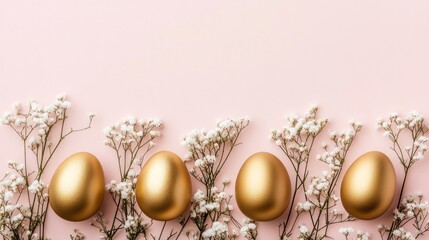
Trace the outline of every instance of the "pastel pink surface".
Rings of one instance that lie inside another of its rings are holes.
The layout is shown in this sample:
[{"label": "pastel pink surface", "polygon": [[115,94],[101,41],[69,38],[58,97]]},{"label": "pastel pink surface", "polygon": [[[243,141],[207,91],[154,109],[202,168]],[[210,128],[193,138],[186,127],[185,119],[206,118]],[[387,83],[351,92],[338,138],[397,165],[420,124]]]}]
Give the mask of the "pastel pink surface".
[{"label": "pastel pink surface", "polygon": [[[352,118],[363,122],[365,126],[349,156],[347,165],[364,152],[375,150],[384,151],[394,162],[399,181],[403,174],[388,142],[376,128],[376,119],[392,111],[404,113],[418,109],[424,116],[429,116],[428,102],[429,72],[429,2],[421,0],[411,1],[282,1],[186,1],[74,1],[66,2],[50,1],[40,2],[4,1],[0,3],[0,112],[8,111],[14,102],[35,99],[48,104],[58,93],[67,93],[72,104],[70,125],[85,125],[87,112],[95,112],[97,116],[91,130],[71,136],[59,151],[48,172],[50,176],[63,159],[75,152],[88,151],[98,156],[103,165],[107,182],[117,177],[113,152],[103,144],[103,128],[128,115],[162,118],[165,126],[155,151],[168,149],[183,156],[184,150],[180,143],[181,137],[193,128],[212,128],[219,117],[250,115],[253,121],[242,137],[242,144],[232,156],[224,175],[234,180],[241,165],[248,156],[258,151],[269,151],[280,157],[292,174],[291,167],[279,150],[268,138],[271,129],[281,127],[285,121],[284,116],[292,112],[302,113],[314,102],[320,106],[320,114],[331,120],[322,138],[326,142],[328,130],[344,130]],[[90,222],[72,223],[61,219],[49,210],[48,235],[53,239],[65,239],[77,227],[91,239],[96,239],[98,231],[89,226]],[[6,172],[6,160],[21,160],[21,147],[17,138],[10,129],[4,127],[0,129],[1,173]],[[429,191],[425,177],[429,168],[428,158],[413,169],[406,189],[407,193],[422,191],[428,199]],[[377,224],[389,222],[391,215],[387,213],[377,220],[351,223],[354,228],[368,231],[378,239]],[[259,224],[260,239],[275,239],[281,218],[275,221]],[[320,165],[314,164],[311,175],[320,174]],[[338,240],[337,229],[341,226],[331,228],[331,236]],[[161,223],[155,223],[152,232],[156,235],[161,227]],[[233,183],[228,191],[233,193]],[[239,221],[243,216],[237,212]]]}]

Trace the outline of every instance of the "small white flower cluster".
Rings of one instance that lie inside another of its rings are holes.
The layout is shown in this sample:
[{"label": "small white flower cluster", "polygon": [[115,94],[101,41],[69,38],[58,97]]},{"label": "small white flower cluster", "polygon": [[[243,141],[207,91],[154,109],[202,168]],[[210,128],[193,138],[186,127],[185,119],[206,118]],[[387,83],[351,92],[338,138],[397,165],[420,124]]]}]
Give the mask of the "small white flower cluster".
[{"label": "small white flower cluster", "polygon": [[[398,113],[390,113],[385,119],[381,118],[378,120],[377,125],[380,128],[384,130],[384,136],[389,138],[393,144],[393,149],[398,155],[402,164],[408,168],[412,166],[415,162],[424,159],[424,154],[428,151],[427,141],[429,140],[424,134],[429,130],[426,124],[422,115],[415,111],[409,113],[405,119],[401,117]],[[412,140],[411,144],[402,148],[399,142],[400,135],[404,130],[408,130],[411,134]],[[402,154],[404,151],[407,155]]]},{"label": "small white flower cluster", "polygon": [[298,202],[296,207],[295,209],[298,213],[305,212],[309,212],[312,208],[316,207],[313,204],[308,201],[303,202],[305,203]]},{"label": "small white flower cluster", "polygon": [[[344,227],[346,228],[341,228],[339,229],[339,233],[344,236],[346,240],[350,238],[347,238],[352,234],[354,233],[354,229],[350,227]],[[356,235],[357,236],[351,239],[355,240],[369,240],[370,234],[367,232],[365,232],[358,230]]]},{"label": "small white flower cluster", "polygon": [[353,128],[349,129],[342,133],[338,133],[334,131],[329,134],[331,140],[338,144],[343,146],[350,145],[353,141],[356,135],[362,128],[363,127],[362,123],[355,121],[351,121],[350,124],[352,127]]},{"label": "small white flower cluster", "polygon": [[[286,117],[287,121],[285,125],[279,130],[272,130],[269,138],[272,140],[285,151],[288,152],[288,156],[290,156],[295,162],[303,161],[307,160],[309,154],[310,148],[311,143],[314,139],[322,130],[326,126],[328,119],[324,118],[318,119],[316,118],[318,107],[313,105],[306,114],[302,117],[296,114],[292,114]],[[303,140],[310,140],[310,142]],[[304,154],[304,157],[301,155]]]},{"label": "small white flower cluster", "polygon": [[423,195],[420,193],[415,197],[411,195],[405,198],[401,205],[404,209],[403,211],[406,212],[408,217],[414,217],[419,218],[419,216],[423,214],[423,215],[428,213],[429,207],[429,202],[427,201],[423,201]]},{"label": "small white flower cluster", "polygon": [[241,235],[247,239],[256,239],[257,235],[256,226],[257,228],[255,220],[245,219],[244,223],[242,225],[241,230],[240,228]]},{"label": "small white flower cluster", "polygon": [[326,124],[328,120],[324,118],[322,119],[316,119],[316,115],[319,107],[315,106],[311,106],[307,113],[302,117],[298,115],[293,113],[286,117],[287,121],[286,125],[280,130],[273,130],[273,134],[276,139],[282,140],[286,140],[290,141],[300,135],[314,135],[320,132],[320,131]]},{"label": "small white flower cluster", "polygon": [[142,229],[146,229],[144,231],[149,228],[149,224],[142,221],[142,219],[138,216],[134,216],[128,215],[124,225],[126,232],[127,239],[136,239],[138,236],[142,231]]},{"label": "small white flower cluster", "polygon": [[[67,102],[65,95],[59,95],[56,100],[51,105],[43,106],[35,101],[30,101],[27,112],[22,108],[20,104],[14,104],[14,112],[7,112],[1,117],[0,122],[3,125],[7,125],[13,128],[20,137],[24,139],[28,139],[28,146],[33,150],[37,149],[42,143],[45,137],[56,123],[67,118],[66,111],[72,105],[68,100]],[[37,133],[30,137],[24,135],[32,132]],[[94,115],[90,115],[91,121]]]},{"label": "small white flower cluster", "polygon": [[129,116],[104,129],[104,133],[106,138],[105,144],[115,150],[120,176],[120,181],[113,180],[104,187],[108,191],[114,200],[117,209],[111,223],[107,225],[107,221],[101,212],[94,219],[92,225],[100,230],[102,239],[113,239],[118,231],[124,228],[127,239],[135,240],[142,234],[145,238],[150,225],[145,223],[141,217],[142,213],[137,210],[135,195],[136,186],[138,175],[134,169],[135,165],[141,168],[144,158],[149,151],[156,145],[154,140],[162,135],[159,130],[162,126],[162,122],[157,119],[144,120]]},{"label": "small white flower cluster", "polygon": [[425,213],[427,214],[428,209],[429,205],[429,202],[427,201],[422,202],[422,195],[419,195],[418,198],[414,198],[414,196],[410,195],[404,199],[399,208],[394,210],[394,219],[401,221],[402,221],[406,218],[412,218],[416,217],[417,218],[421,215],[425,215]]},{"label": "small white flower cluster", "polygon": [[[307,188],[306,192],[305,193],[308,197],[315,196],[316,199],[320,199],[322,197],[328,197],[328,190],[330,190],[331,181],[335,175],[333,172],[328,173],[327,171],[324,171],[322,176],[318,177],[312,177],[311,182]],[[322,206],[320,205],[324,203],[317,203],[316,207],[317,206]]]},{"label": "small white flower cluster", "polygon": [[[37,236],[30,232],[28,228],[24,223],[24,222],[32,217],[32,213],[30,208],[14,200],[15,194],[20,195],[26,187],[25,179],[21,176],[17,176],[14,174],[6,173],[6,175],[0,183],[1,188],[0,193],[0,235],[5,239],[13,239],[15,231],[20,231],[27,232],[26,236],[30,235],[35,239],[37,239]],[[34,193],[39,193],[44,204],[47,200],[47,194],[42,192],[45,186],[44,187],[43,183],[39,184],[37,180],[31,185],[36,186]]]},{"label": "small white flower cluster", "polygon": [[354,239],[353,237],[353,240],[369,240],[370,238],[370,234],[367,232],[363,232],[360,230],[357,231],[357,235]]},{"label": "small white flower cluster", "polygon": [[[114,180],[107,184],[105,188],[113,197],[117,206],[121,211],[125,211],[123,208],[130,209],[128,213],[124,219],[123,227],[126,233],[127,239],[136,239],[141,233],[145,233],[150,226],[150,225],[144,222],[143,221],[140,216],[135,210],[135,185],[137,177],[133,176],[134,181],[129,179],[123,182],[118,183]],[[100,229],[101,234],[99,239],[113,239],[114,233],[113,235],[109,235],[118,230],[113,229],[113,231],[106,228],[108,222],[103,216],[102,212],[99,212],[93,220],[91,225],[96,227]],[[122,214],[126,214],[125,212]]]},{"label": "small white flower cluster", "polygon": [[9,160],[8,165],[9,168],[14,170],[22,175],[24,173],[23,171],[25,166],[24,165],[24,164],[11,161],[10,162]]},{"label": "small white flower cluster", "polygon": [[128,229],[136,228],[138,219],[136,219],[136,217],[131,216],[127,216],[127,220],[125,222],[124,226],[127,230]]},{"label": "small white flower cluster", "polygon": [[151,148],[156,145],[153,140],[161,135],[160,131],[156,130],[162,127],[162,122],[158,119],[151,119],[147,120],[139,119],[133,116],[130,116],[125,118],[111,126],[104,129],[104,133],[106,138],[105,144],[113,148],[119,148],[122,144],[129,146],[133,144],[137,145],[141,144],[143,139],[148,138],[148,147]]},{"label": "small white flower cluster", "polygon": [[354,229],[350,227],[344,227],[346,228],[341,228],[339,229],[339,233],[347,237],[349,235],[353,233],[354,233]]},{"label": "small white flower cluster", "polygon": [[193,229],[187,229],[186,231],[186,235],[188,239],[189,240],[199,240],[199,232]]},{"label": "small white flower cluster", "polygon": [[[249,117],[235,118],[237,119],[229,118],[218,121],[217,126],[209,130],[201,130],[195,129],[182,139],[182,145],[186,148],[185,161],[192,165],[189,171],[192,176],[204,185],[204,189],[199,189],[194,195],[190,209],[190,213],[189,217],[196,226],[198,230],[189,230],[186,234],[189,239],[199,239],[199,235],[206,239],[236,239],[239,235],[237,230],[229,230],[229,223],[232,221],[237,227],[240,225],[233,217],[231,213],[233,207],[230,203],[232,195],[225,193],[225,187],[230,181],[226,179],[222,180],[223,188],[219,189],[214,185],[217,183],[219,174],[227,161],[234,147],[238,145],[237,141],[243,129],[249,125],[250,121]],[[253,230],[256,234],[256,224]]]},{"label": "small white flower cluster", "polygon": [[[404,198],[399,207],[395,209],[393,213],[394,217],[394,224],[392,229],[386,226],[382,225],[378,225],[378,230],[382,236],[387,233],[391,231],[393,235],[398,237],[398,239],[413,239],[418,237],[429,231],[429,202],[423,200],[423,195],[420,193],[415,195],[410,195]],[[405,228],[408,222],[413,223],[412,226],[416,229],[416,233],[415,238],[411,232],[406,231]]]},{"label": "small white flower cluster", "polygon": [[392,130],[394,125],[396,125],[396,129],[399,130],[406,128],[410,129],[416,127],[422,127],[424,124],[424,118],[419,112],[415,111],[411,111],[405,118],[405,119],[400,116],[399,113],[393,112],[389,114],[388,115],[386,119],[380,118],[377,121],[377,125],[382,128],[388,132],[384,135],[389,135]]},{"label": "small white flower cluster", "polygon": [[13,204],[11,201],[15,193],[18,189],[18,187],[21,187],[25,184],[16,182],[17,177],[14,175],[10,175],[8,179],[2,180],[0,184],[2,185],[3,189],[0,190],[0,235],[5,239],[10,239],[13,237],[13,233],[10,229],[16,229],[23,219],[23,215],[19,212],[21,207],[20,204]]},{"label": "small white flower cluster", "polygon": [[310,239],[310,235],[308,227],[304,224],[302,224],[297,228],[299,229],[299,233],[298,238],[300,240],[305,240]]},{"label": "small white flower cluster", "polygon": [[210,190],[210,196],[207,196],[205,192],[199,189],[197,191],[194,195],[194,199],[193,203],[191,207],[190,217],[195,221],[202,220],[200,215],[209,214],[215,212],[221,214],[229,215],[230,211],[232,211],[233,207],[230,202],[232,195],[228,194],[224,191],[219,191],[217,187],[212,187]]},{"label": "small white flower cluster", "polygon": [[[21,127],[28,123],[28,120],[34,121],[36,127],[36,125],[42,129],[47,129],[48,127],[53,125],[55,121],[63,119],[65,115],[66,110],[71,106],[71,102],[67,101],[65,95],[58,95],[56,101],[51,104],[52,105],[43,106],[35,101],[30,101],[29,106],[28,113],[23,113],[23,109],[19,103],[14,105],[14,112],[5,112],[0,121],[0,123],[4,125],[14,125],[17,127]],[[27,118],[29,115],[30,119]]]},{"label": "small white flower cluster", "polygon": [[215,221],[211,223],[211,226],[201,233],[201,238],[199,232],[192,229],[188,229],[186,232],[186,236],[187,236],[189,240],[197,240],[201,239],[210,240],[234,240],[238,238],[239,237],[239,233],[235,230],[230,231],[228,225],[228,221]]},{"label": "small white flower cluster", "polygon": [[121,199],[126,199],[130,200],[134,198],[135,194],[133,188],[133,183],[129,182],[130,181],[120,182],[118,183],[114,180],[113,179],[110,183],[106,184],[105,189],[112,194],[120,196]]},{"label": "small white flower cluster", "polygon": [[[195,164],[191,167],[190,173],[201,182],[205,184],[214,185],[214,183],[210,183],[205,180],[210,179],[215,179],[215,175],[217,176],[229,155],[225,151],[231,152],[234,147],[235,147],[238,137],[243,129],[248,126],[250,122],[250,118],[248,116],[235,119],[229,118],[218,121],[217,127],[209,130],[201,129],[195,129],[182,139],[182,144],[186,149],[187,151],[184,158],[185,161],[191,161]],[[222,148],[224,149],[219,152],[226,153],[220,155],[218,151]],[[227,149],[227,144],[230,144],[228,151]],[[209,175],[213,173],[213,177]],[[199,174],[197,171],[199,169]]]},{"label": "small white flower cluster", "polygon": [[318,154],[316,158],[320,161],[325,162],[327,165],[328,163],[329,168],[334,171],[338,171],[342,164],[340,161],[340,157],[341,149],[338,147],[336,147],[331,150],[332,151],[327,151],[321,154]]},{"label": "small white flower cluster", "polygon": [[74,229],[74,231],[70,236],[71,240],[84,240],[86,239],[85,235],[78,230],[79,229]]},{"label": "small white flower cluster", "polygon": [[201,129],[195,129],[182,139],[182,144],[188,151],[186,155],[185,160],[189,160],[194,157],[195,161],[201,158],[195,158],[195,155],[202,151],[209,150],[215,151],[219,150],[221,146],[225,143],[230,141],[234,141],[240,133],[250,122],[250,118],[247,116],[235,119],[229,118],[218,121],[217,127],[209,130]]},{"label": "small white flower cluster", "polygon": [[[0,181],[0,185],[4,188],[5,191],[9,191],[13,193],[11,193],[8,193],[3,196],[8,196],[13,195],[14,191],[15,193],[18,189],[19,188],[25,187],[25,180],[22,176],[18,176],[14,174],[7,172],[5,176],[1,182]],[[11,198],[9,197],[6,199],[8,200]]]},{"label": "small white flower cluster", "polygon": [[42,180],[38,181],[40,180],[34,180],[30,185],[28,188],[29,192],[35,194],[43,192],[43,190],[47,187],[43,182]]},{"label": "small white flower cluster", "polygon": [[226,239],[228,235],[228,226],[224,223],[216,221],[214,221],[213,223],[212,221],[212,226],[204,231],[201,236],[205,239]]},{"label": "small white flower cluster", "polygon": [[416,239],[411,232],[406,231],[404,228],[398,228],[393,231],[393,236],[397,237],[396,238],[396,240],[414,240]]},{"label": "small white flower cluster", "polygon": [[207,168],[214,164],[216,159],[216,156],[212,155],[207,155],[200,159],[195,160],[195,166],[201,168]]}]

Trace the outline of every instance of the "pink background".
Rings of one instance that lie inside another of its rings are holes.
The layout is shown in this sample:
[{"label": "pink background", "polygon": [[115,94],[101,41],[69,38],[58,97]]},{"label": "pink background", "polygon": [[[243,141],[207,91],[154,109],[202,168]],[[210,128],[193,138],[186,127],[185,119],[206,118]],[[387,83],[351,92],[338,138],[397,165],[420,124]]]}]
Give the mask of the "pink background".
[{"label": "pink background", "polygon": [[[51,174],[63,159],[76,151],[89,151],[100,158],[106,173],[106,181],[115,178],[116,165],[112,151],[103,145],[103,128],[130,114],[143,118],[158,117],[166,124],[156,150],[168,149],[183,156],[184,150],[180,144],[181,137],[194,128],[209,128],[214,126],[216,119],[231,116],[249,115],[254,120],[242,137],[243,143],[233,155],[226,176],[234,179],[241,165],[248,156],[258,151],[272,152],[286,161],[276,146],[267,138],[271,128],[280,128],[285,121],[284,116],[292,112],[302,113],[313,103],[319,104],[321,115],[331,118],[328,130],[341,130],[346,128],[350,119],[360,120],[365,126],[349,156],[348,165],[361,154],[370,150],[381,150],[394,160],[399,178],[403,175],[399,164],[389,148],[389,143],[375,127],[377,118],[392,111],[407,113],[411,110],[417,110],[429,117],[428,99],[429,61],[429,2],[424,0],[402,1],[198,1],[178,1],[36,1],[1,1],[0,8],[0,112],[8,111],[14,102],[36,99],[43,103],[50,103],[58,93],[67,93],[73,105],[71,112],[72,125],[84,125],[88,111],[97,114],[92,130],[71,136],[59,151],[47,174]],[[66,239],[73,228],[79,228],[91,239],[96,239],[97,230],[89,226],[90,221],[71,223],[57,217],[50,210],[47,234],[54,239]],[[0,127],[1,172],[6,171],[6,160],[20,160],[21,150],[17,137],[7,127]],[[429,190],[426,183],[429,160],[426,159],[413,169],[406,192],[422,191],[429,198]],[[259,224],[260,239],[276,239],[279,220]],[[389,213],[374,221],[351,223],[354,227],[370,231],[377,240],[376,224],[389,222]],[[160,225],[156,223],[152,230],[157,235]],[[337,236],[337,227],[333,227],[331,236]],[[321,174],[314,166],[312,174]],[[322,138],[327,142],[327,130]],[[322,150],[317,145],[315,153]],[[228,190],[233,193],[233,184]]]}]

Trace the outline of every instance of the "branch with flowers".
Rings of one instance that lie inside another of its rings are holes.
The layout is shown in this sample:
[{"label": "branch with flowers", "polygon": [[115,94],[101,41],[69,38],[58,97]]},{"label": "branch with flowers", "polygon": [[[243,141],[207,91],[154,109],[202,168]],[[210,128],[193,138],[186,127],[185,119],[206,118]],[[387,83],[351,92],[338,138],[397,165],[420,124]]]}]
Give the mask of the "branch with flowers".
[{"label": "branch with flowers", "polygon": [[85,235],[78,230],[79,229],[74,229],[73,233],[71,234],[70,235],[70,239],[73,240],[86,240],[86,239]]},{"label": "branch with flowers", "polygon": [[[292,114],[287,117],[287,121],[284,127],[279,130],[272,130],[270,137],[281,149],[291,164],[296,173],[295,178],[293,192],[291,199],[291,206],[293,206],[298,196],[299,190],[304,189],[302,192],[305,192],[305,187],[306,181],[309,174],[308,166],[310,154],[313,148],[314,141],[326,125],[328,121],[326,118],[317,119],[317,107],[313,105],[303,118],[296,114]],[[288,229],[289,224],[292,219],[292,211],[289,211],[286,219],[279,226],[279,235],[281,240],[291,236],[299,216],[302,212],[298,210],[298,214]]]},{"label": "branch with flowers", "polygon": [[337,184],[349,151],[357,134],[362,129],[362,124],[355,122],[351,122],[352,128],[343,133],[331,132],[330,139],[333,143],[334,147],[329,152],[327,144],[323,146],[324,153],[317,155],[317,159],[328,165],[329,171],[323,171],[322,176],[312,177],[310,183],[305,191],[305,197],[306,201],[303,203],[298,203],[296,210],[299,213],[304,212],[310,216],[311,224],[309,229],[304,223],[299,228],[299,239],[311,239],[315,240],[329,238],[328,231],[330,226],[355,220],[351,215],[346,216],[336,208],[339,202],[339,198],[335,194]]},{"label": "branch with flowers", "polygon": [[[157,119],[142,120],[134,117],[128,117],[105,129],[104,131],[106,139],[104,144],[113,149],[115,153],[120,177],[120,181],[113,180],[106,185],[106,189],[109,193],[115,205],[115,212],[110,222],[106,219],[101,211],[97,214],[92,225],[101,231],[101,239],[113,240],[120,230],[125,230],[126,240],[134,240],[141,236],[146,240],[151,236],[148,231],[150,226],[152,225],[152,221],[146,222],[143,221],[143,213],[138,209],[135,193],[137,180],[143,161],[148,153],[155,145],[154,140],[160,136],[161,121]],[[157,239],[153,235],[152,239]]]},{"label": "branch with flowers", "polygon": [[364,232],[360,230],[358,230],[355,237],[353,237],[355,230],[351,227],[344,227],[339,229],[339,233],[343,236],[345,240],[349,240],[353,239],[354,240],[369,240],[370,236],[371,235],[367,232]]},{"label": "branch with flowers", "polygon": [[[65,95],[60,95],[51,105],[43,106],[35,101],[30,101],[28,107],[22,108],[20,104],[15,104],[13,112],[6,112],[2,117],[0,121],[2,125],[9,126],[18,136],[22,142],[23,152],[23,163],[13,162],[9,162],[8,167],[13,170],[13,173],[9,172],[1,179],[0,202],[0,234],[4,240],[38,239],[48,239],[45,234],[45,226],[49,201],[45,183],[43,179],[43,174],[63,141],[70,135],[76,132],[82,131],[90,128],[94,114],[89,114],[89,122],[86,127],[79,129],[67,129],[66,124],[68,117],[68,110],[71,105],[66,99]],[[35,161],[37,168],[34,170],[30,168],[30,161]]]},{"label": "branch with flowers", "polygon": [[233,196],[226,192],[226,188],[229,183],[229,179],[223,179],[221,188],[216,186],[220,181],[219,177],[229,158],[232,152],[239,144],[238,139],[243,130],[249,125],[250,121],[248,117],[236,119],[225,119],[218,122],[217,127],[209,130],[194,130],[183,139],[182,144],[187,150],[185,160],[191,166],[190,173],[203,187],[203,189],[198,189],[193,198],[190,209],[190,214],[182,219],[181,224],[186,225],[190,219],[196,228],[187,231],[186,234],[189,239],[208,239],[212,240],[229,239],[236,239],[240,235],[236,229],[231,229],[230,222],[237,228],[241,230],[242,235],[247,239],[256,239],[257,233],[256,224],[250,220],[245,220],[242,225],[233,217],[231,201]]},{"label": "branch with flowers", "polygon": [[[310,184],[306,185],[309,174],[308,165],[314,142],[328,122],[326,118],[317,118],[318,107],[314,106],[302,117],[295,114],[290,115],[287,119],[286,125],[281,130],[272,130],[271,138],[280,148],[290,162],[295,172],[295,182],[291,202],[291,209],[288,214],[286,219],[279,226],[279,238],[283,240],[291,238],[300,217],[304,214],[309,215],[310,223],[306,224],[300,224],[298,227],[299,231],[297,235],[299,239],[314,240],[327,238],[329,228],[331,225],[355,220],[350,216],[345,216],[335,208],[338,205],[339,199],[335,194],[335,190],[348,152],[357,134],[363,128],[360,123],[352,122],[352,128],[343,133],[330,132],[330,139],[333,143],[334,147],[330,152],[326,143],[322,147],[325,152],[316,156],[318,160],[328,165],[330,171],[324,171],[322,176],[313,176],[310,180]],[[295,205],[299,192],[304,196],[305,202],[299,202]]]},{"label": "branch with flowers", "polygon": [[[390,226],[380,225],[378,229],[380,234],[381,239],[392,240],[411,240],[419,238],[429,231],[429,205],[428,201],[424,201],[422,193],[418,193],[414,195],[410,195],[403,197],[410,170],[416,163],[423,159],[427,151],[427,147],[426,143],[429,139],[426,135],[429,129],[423,117],[417,112],[412,112],[403,118],[397,113],[391,113],[385,118],[379,119],[377,124],[379,128],[384,129],[384,136],[388,138],[392,144],[391,148],[402,165],[404,173],[404,178],[402,179],[401,188],[399,196],[399,200],[393,213],[393,218]],[[414,232],[408,231],[409,227],[413,228]]]}]

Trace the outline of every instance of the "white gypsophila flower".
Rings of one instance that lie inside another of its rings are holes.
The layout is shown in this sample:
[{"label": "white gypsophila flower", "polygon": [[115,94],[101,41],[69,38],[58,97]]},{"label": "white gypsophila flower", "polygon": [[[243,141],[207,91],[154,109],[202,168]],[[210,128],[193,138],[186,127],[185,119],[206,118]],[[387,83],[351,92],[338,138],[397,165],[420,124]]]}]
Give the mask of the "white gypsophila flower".
[{"label": "white gypsophila flower", "polygon": [[[233,148],[238,145],[237,140],[242,130],[247,127],[250,121],[248,117],[241,118],[229,118],[218,121],[216,127],[211,129],[194,129],[183,138],[181,143],[186,149],[184,160],[187,164],[192,164],[189,170],[191,175],[204,185],[204,189],[198,189],[194,194],[192,203],[190,207],[190,218],[197,227],[200,235],[205,239],[236,239],[239,235],[239,231],[230,230],[228,224],[234,219],[231,214],[233,207],[230,203],[232,196],[225,191],[226,186],[230,183],[229,179],[223,179],[221,188],[214,185],[219,181],[217,178],[225,164]],[[191,230],[187,235],[189,239],[194,239],[194,235]]]},{"label": "white gypsophila flower", "polygon": [[222,239],[227,236],[228,232],[228,228],[226,225],[226,224],[216,221],[214,223],[213,221],[211,228],[208,229],[202,233],[203,238],[208,239],[212,238],[213,237],[219,237]]},{"label": "white gypsophila flower", "polygon": [[400,229],[396,229],[393,231],[393,235],[397,237],[398,239],[405,240],[415,240],[415,238],[412,233],[411,233],[407,231],[403,228],[398,228]]},{"label": "white gypsophila flower", "polygon": [[194,195],[194,200],[197,202],[199,202],[206,199],[206,195],[205,194],[202,190],[198,189],[196,193]]},{"label": "white gypsophila flower", "polygon": [[[275,141],[276,145],[282,146],[285,148],[289,148],[288,144],[293,142],[300,143],[299,138],[303,135],[309,135],[314,137],[316,135],[322,130],[328,121],[328,120],[324,118],[320,119],[316,119],[316,115],[318,108],[317,106],[312,106],[306,114],[302,117],[296,114],[292,114],[286,117],[287,121],[286,125],[284,125],[282,129],[278,130],[272,130],[270,138]],[[305,146],[298,146],[303,150],[305,150]]]},{"label": "white gypsophila flower", "polygon": [[296,210],[298,212],[306,212],[310,211],[310,209],[314,207],[314,205],[308,201],[307,201],[303,203],[300,203],[302,202],[297,203]]},{"label": "white gypsophila flower", "polygon": [[228,178],[224,178],[222,181],[222,183],[224,186],[229,184],[230,183],[230,179]]},{"label": "white gypsophila flower", "polygon": [[424,134],[428,131],[428,127],[424,121],[424,117],[415,111],[408,114],[404,119],[400,117],[398,113],[392,113],[387,116],[387,118],[380,118],[376,125],[384,131],[384,136],[392,140],[395,145],[394,151],[399,151],[399,142],[398,144],[399,137],[403,131],[405,129],[410,132],[413,139],[413,147],[409,146],[404,147],[404,150],[408,153],[409,159],[404,157],[404,155],[400,154],[400,160],[404,166],[409,167],[416,162],[423,159],[426,152],[428,148],[426,142],[427,144],[428,138]]},{"label": "white gypsophila flower", "polygon": [[106,184],[105,189],[111,193],[117,194],[117,195],[121,196],[122,199],[128,199],[133,196],[134,196],[134,193],[132,185],[134,183],[130,182],[120,182],[118,183],[114,180],[113,180],[108,184]]},{"label": "white gypsophila flower", "polygon": [[13,192],[16,192],[18,188],[20,188],[24,186],[25,184],[25,180],[23,177],[15,175],[16,174],[6,174],[5,178],[0,182],[0,185],[4,188]]},{"label": "white gypsophila flower", "polygon": [[354,229],[350,227],[344,227],[346,228],[341,228],[339,229],[339,233],[345,236],[347,236],[353,233],[354,231]]},{"label": "white gypsophila flower", "polygon": [[127,220],[126,220],[124,225],[125,229],[135,228],[137,225],[137,223],[134,217],[135,216],[127,216]]},{"label": "white gypsophila flower", "polygon": [[8,167],[17,171],[18,172],[22,171],[23,169],[24,171],[24,166],[25,168],[24,164],[11,161],[8,161]]},{"label": "white gypsophila flower", "polygon": [[356,238],[352,239],[355,240],[369,240],[370,234],[368,232],[364,232],[360,230],[359,231],[358,229]]},{"label": "white gypsophila flower", "polygon": [[78,230],[79,229],[74,229],[73,235],[72,233],[70,236],[71,240],[84,240],[86,239],[85,235]]},{"label": "white gypsophila flower", "polygon": [[240,227],[240,231],[241,235],[247,239],[255,239],[255,238],[257,234],[256,228],[256,224],[255,221],[251,220],[246,218],[243,223],[241,229]]},{"label": "white gypsophila flower", "polygon": [[28,188],[29,192],[33,193],[34,194],[42,192],[42,190],[46,187],[43,182],[44,181],[34,180],[30,185]]},{"label": "white gypsophila flower", "polygon": [[299,228],[299,232],[302,234],[307,234],[308,233],[308,229],[306,225],[300,225]]},{"label": "white gypsophila flower", "polygon": [[210,228],[208,229],[202,233],[202,237],[205,238],[210,238],[215,236],[215,231],[212,229]]},{"label": "white gypsophila flower", "polygon": [[[248,125],[251,120],[247,117],[244,117],[235,119],[229,118],[219,121],[216,128],[208,130],[202,129],[201,130],[195,129],[182,139],[181,144],[187,148],[186,159],[190,157],[194,156],[194,150],[201,150],[209,147],[215,150],[219,148],[224,142],[234,139],[238,133],[240,131]],[[216,157],[212,155],[205,155],[206,159],[201,159],[202,162],[210,163],[214,163]]]},{"label": "white gypsophila flower", "polygon": [[[113,146],[115,141],[129,144],[141,142],[141,140],[147,136],[150,138],[149,141],[150,143],[152,139],[154,139],[160,136],[161,134],[157,129],[162,127],[161,121],[157,119],[141,120],[133,116],[129,116],[110,126],[105,128],[103,131],[107,140],[105,143],[109,146]],[[155,144],[152,142],[152,147]]]}]

